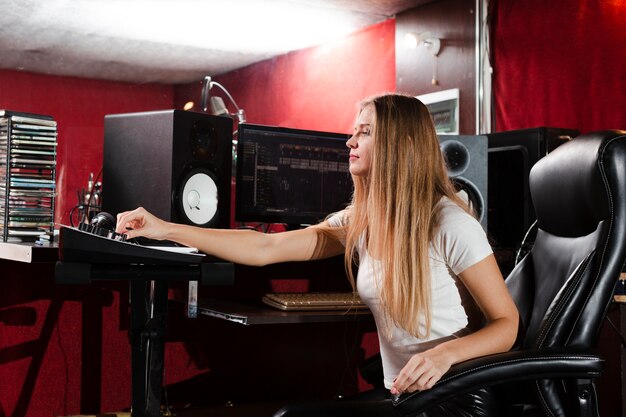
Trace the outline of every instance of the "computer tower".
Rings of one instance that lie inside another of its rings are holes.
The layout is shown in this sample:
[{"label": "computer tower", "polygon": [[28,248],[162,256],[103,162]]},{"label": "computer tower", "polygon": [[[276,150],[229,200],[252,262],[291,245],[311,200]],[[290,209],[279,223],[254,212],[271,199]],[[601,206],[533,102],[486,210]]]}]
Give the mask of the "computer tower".
[{"label": "computer tower", "polygon": [[488,139],[488,233],[495,250],[518,250],[526,234],[535,220],[535,216],[530,193],[528,181],[530,170],[537,161],[563,143],[578,135],[578,130],[559,128],[540,127],[500,132],[487,135]]},{"label": "computer tower", "polygon": [[114,215],[141,206],[159,217],[168,221],[190,224],[203,227],[230,228],[231,177],[233,120],[228,117],[210,115],[203,113],[175,110],[106,115],[104,123],[103,182],[102,204],[103,210]]},{"label": "computer tower", "polygon": [[488,221],[487,201],[488,189],[488,138],[484,135],[438,135],[443,156],[446,162],[448,174],[459,190],[466,192],[470,203],[484,229],[487,229]]}]

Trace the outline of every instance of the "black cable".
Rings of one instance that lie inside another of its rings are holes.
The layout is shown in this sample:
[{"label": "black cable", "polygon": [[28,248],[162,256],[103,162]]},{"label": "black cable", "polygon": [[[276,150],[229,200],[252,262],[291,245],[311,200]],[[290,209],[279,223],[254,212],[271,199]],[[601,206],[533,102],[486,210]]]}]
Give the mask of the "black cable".
[{"label": "black cable", "polygon": [[81,210],[82,210],[83,206],[82,204],[78,204],[71,209],[69,215],[70,226],[72,227],[76,227],[76,225],[74,224],[73,217],[76,209]]}]

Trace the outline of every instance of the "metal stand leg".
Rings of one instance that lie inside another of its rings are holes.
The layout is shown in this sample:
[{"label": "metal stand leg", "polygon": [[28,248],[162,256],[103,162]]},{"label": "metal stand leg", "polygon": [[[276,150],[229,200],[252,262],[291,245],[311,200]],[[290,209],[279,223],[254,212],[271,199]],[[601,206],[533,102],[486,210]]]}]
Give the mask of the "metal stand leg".
[{"label": "metal stand leg", "polygon": [[[131,315],[132,377],[132,417],[159,417],[163,374],[165,317],[167,309],[168,286],[166,282],[137,280],[130,280]],[[147,284],[151,288],[148,292]]]},{"label": "metal stand leg", "polygon": [[83,284],[90,283],[94,280],[129,280],[131,324],[130,333],[132,381],[132,417],[160,417],[160,406],[163,376],[165,323],[167,311],[168,295],[168,284],[170,280],[190,281],[189,295],[190,299],[189,307],[189,317],[197,316],[197,289],[199,282],[208,283],[208,276],[212,285],[232,285],[234,277],[233,263],[220,262],[183,265],[97,264],[58,261],[55,267],[55,278],[58,283],[71,284]]}]

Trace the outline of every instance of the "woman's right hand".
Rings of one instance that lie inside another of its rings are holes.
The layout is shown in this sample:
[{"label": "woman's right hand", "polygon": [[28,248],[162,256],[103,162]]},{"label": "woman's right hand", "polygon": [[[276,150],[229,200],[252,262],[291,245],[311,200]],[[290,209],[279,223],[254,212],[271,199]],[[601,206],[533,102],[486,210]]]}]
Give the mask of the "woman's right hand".
[{"label": "woman's right hand", "polygon": [[117,214],[117,219],[116,232],[126,235],[128,240],[136,237],[144,237],[157,240],[162,240],[166,239],[167,230],[170,223],[158,218],[143,208],[144,207],[140,207],[134,210]]}]

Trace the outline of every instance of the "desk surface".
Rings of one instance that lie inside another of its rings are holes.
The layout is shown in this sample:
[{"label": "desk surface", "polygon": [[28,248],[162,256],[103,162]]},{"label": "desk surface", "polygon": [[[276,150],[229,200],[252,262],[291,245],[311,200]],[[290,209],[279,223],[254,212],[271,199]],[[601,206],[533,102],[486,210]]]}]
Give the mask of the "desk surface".
[{"label": "desk surface", "polygon": [[327,311],[292,311],[288,312],[266,306],[259,299],[258,303],[250,302],[242,302],[212,299],[202,299],[198,301],[197,310],[200,315],[218,318],[245,325],[272,324],[312,323],[335,322],[340,322],[360,320],[371,320],[373,316],[369,310],[357,310],[357,309],[342,311],[333,310]]},{"label": "desk surface", "polygon": [[56,262],[58,259],[58,243],[49,243],[37,244],[34,242],[23,243],[11,242],[0,242],[0,259],[29,263],[40,262]]}]

